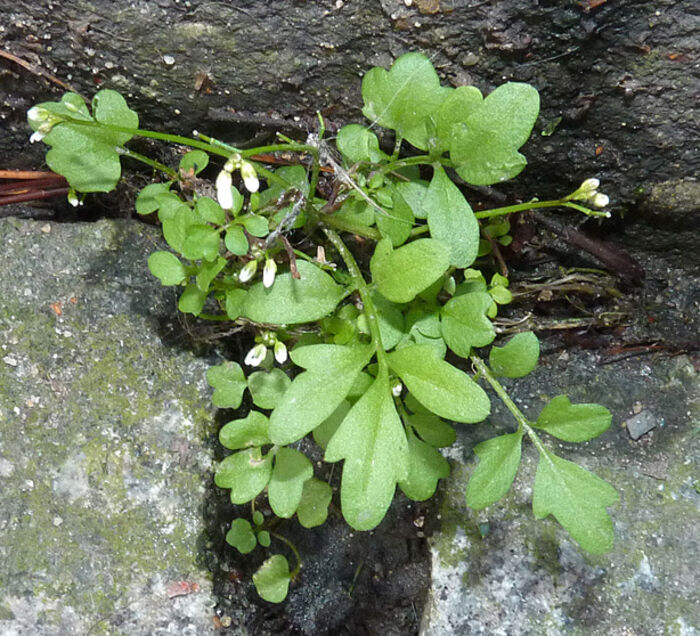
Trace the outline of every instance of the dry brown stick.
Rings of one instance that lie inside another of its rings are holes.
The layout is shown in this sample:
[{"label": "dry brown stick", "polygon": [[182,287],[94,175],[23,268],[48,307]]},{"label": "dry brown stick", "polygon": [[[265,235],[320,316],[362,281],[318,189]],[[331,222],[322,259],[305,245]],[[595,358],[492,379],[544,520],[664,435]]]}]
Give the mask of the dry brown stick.
[{"label": "dry brown stick", "polygon": [[34,171],[12,170],[0,170],[0,179],[37,179],[50,178],[63,179],[63,177],[53,172],[47,171]]}]

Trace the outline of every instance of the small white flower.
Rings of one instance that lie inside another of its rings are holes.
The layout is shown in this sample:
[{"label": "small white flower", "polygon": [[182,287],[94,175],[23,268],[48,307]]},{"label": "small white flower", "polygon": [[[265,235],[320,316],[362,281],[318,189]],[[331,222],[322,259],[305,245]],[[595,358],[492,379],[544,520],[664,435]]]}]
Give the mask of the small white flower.
[{"label": "small white flower", "polygon": [[220,206],[225,210],[230,210],[233,206],[232,181],[231,173],[223,169],[218,175],[216,181],[217,199]]},{"label": "small white flower", "polygon": [[242,268],[239,274],[239,281],[243,283],[247,282],[252,279],[255,274],[257,270],[257,260],[251,260]]},{"label": "small white flower", "polygon": [[45,134],[39,131],[35,131],[30,137],[30,143],[34,143],[42,140],[45,136]]},{"label": "small white flower", "polygon": [[240,165],[240,171],[246,188],[249,192],[254,193],[258,191],[259,187],[259,182],[255,168],[252,163],[243,160]]},{"label": "small white flower", "polygon": [[268,258],[265,263],[263,271],[263,284],[265,288],[269,288],[273,285],[277,269],[276,263],[272,258]]},{"label": "small white flower", "polygon": [[33,106],[27,113],[27,117],[30,123],[40,124],[49,120],[50,114],[46,109],[37,106]]},{"label": "small white flower", "polygon": [[284,343],[278,340],[274,343],[274,356],[276,360],[279,364],[283,364],[286,362],[288,355],[287,349]]},{"label": "small white flower", "polygon": [[67,199],[69,204],[74,207],[77,207],[82,204],[78,196],[76,191],[72,188],[68,191]]},{"label": "small white flower", "polygon": [[596,192],[600,185],[600,181],[596,178],[589,178],[584,181],[579,188],[579,192],[592,193]]},{"label": "small white flower", "polygon": [[592,198],[591,202],[594,207],[601,209],[606,207],[609,203],[609,197],[602,193],[597,192]]},{"label": "small white flower", "polygon": [[260,365],[265,358],[267,354],[267,350],[264,344],[257,344],[248,352],[245,358],[244,363],[249,366],[256,367]]},{"label": "small white flower", "polygon": [[392,386],[392,393],[394,397],[399,397],[401,394],[403,387],[402,383],[398,381]]}]

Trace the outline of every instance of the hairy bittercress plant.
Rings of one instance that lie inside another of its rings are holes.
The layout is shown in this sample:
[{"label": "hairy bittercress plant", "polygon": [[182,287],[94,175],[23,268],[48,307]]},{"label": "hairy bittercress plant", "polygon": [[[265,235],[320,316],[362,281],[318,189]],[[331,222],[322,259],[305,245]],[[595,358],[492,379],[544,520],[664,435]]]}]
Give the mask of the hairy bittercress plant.
[{"label": "hairy bittercress plant", "polygon": [[[272,555],[253,577],[258,592],[266,601],[282,602],[301,565],[296,547],[273,529],[255,503],[264,494],[273,513],[311,528],[325,522],[333,488],[318,476],[297,442],[311,434],[329,462],[343,462],[339,500],[345,520],[356,530],[372,530],[384,519],[398,486],[411,500],[428,500],[450,469],[439,449],[455,442],[454,424],[479,423],[490,415],[490,399],[481,384],[488,385],[514,415],[517,430],[476,445],[479,460],[466,490],[467,504],[482,510],[507,494],[517,473],[524,437],[532,442],[540,456],[533,489],[533,510],[537,519],[553,515],[583,548],[596,554],[612,548],[612,523],[605,508],[619,499],[611,485],[577,465],[557,456],[541,437],[543,433],[568,442],[583,442],[600,434],[610,426],[611,413],[597,404],[572,404],[564,394],[551,399],[534,422],[525,417],[497,378],[522,378],[536,367],[540,345],[534,333],[521,333],[489,351],[487,362],[475,351],[494,342],[497,305],[511,302],[507,278],[482,273],[474,261],[489,251],[489,238],[507,245],[509,225],[503,215],[532,208],[567,206],[591,215],[607,216],[580,204],[604,207],[608,202],[596,179],[587,179],[574,193],[555,201],[536,201],[475,213],[450,175],[454,172],[470,184],[491,185],[515,177],[527,164],[519,149],[529,137],[540,108],[537,90],[522,83],[506,83],[485,97],[474,87],[444,88],[427,57],[412,52],[399,58],[389,70],[374,68],[363,77],[362,94],[370,127],[352,124],[338,131],[335,151],[323,141],[323,126],[303,144],[284,138],[280,144],[243,151],[197,133],[188,138],[138,129],[138,118],[116,91],[102,90],[94,97],[91,110],[76,93],[32,108],[27,115],[36,139],[48,144],[47,164],[70,182],[74,204],[80,193],[113,190],[121,176],[121,157],[135,158],[163,173],[167,180],[146,186],[135,201],[138,214],[157,214],[170,251],[156,251],[147,264],[163,285],[180,287],[179,310],[193,315],[248,326],[256,339],[245,359],[213,366],[207,374],[216,407],[239,408],[246,390],[256,408],[220,429],[220,442],[233,452],[219,464],[215,479],[237,505],[252,502],[251,520],[235,518],[225,539],[244,554],[275,539],[285,542],[298,562],[291,573],[285,555]],[[192,147],[175,170],[127,149],[124,145],[136,134]],[[268,169],[255,156],[280,151],[296,154],[300,164]],[[393,154],[384,153],[372,128],[378,125],[395,132]],[[200,177],[212,156],[223,158],[214,185]],[[324,196],[318,191],[321,168],[333,174]],[[423,153],[399,157],[405,141]]]}]

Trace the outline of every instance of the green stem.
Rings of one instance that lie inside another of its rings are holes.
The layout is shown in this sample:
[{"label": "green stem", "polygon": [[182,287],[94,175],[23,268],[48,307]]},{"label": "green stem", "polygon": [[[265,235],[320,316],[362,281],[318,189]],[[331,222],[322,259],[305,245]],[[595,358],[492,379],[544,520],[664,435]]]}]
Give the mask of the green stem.
[{"label": "green stem", "polygon": [[557,207],[568,207],[584,213],[589,216],[608,217],[609,213],[602,211],[591,210],[583,206],[568,201],[560,200],[550,200],[546,201],[536,201],[476,212],[474,213],[476,218],[490,218],[533,209]]},{"label": "green stem", "polygon": [[[434,160],[428,155],[420,155],[391,162],[383,166],[378,171],[377,169],[376,174],[386,174],[408,166],[430,164],[434,163]],[[439,159],[445,165],[451,165],[451,163],[446,159]]]},{"label": "green stem", "polygon": [[310,154],[316,156],[318,155],[318,150],[315,146],[292,142],[293,143],[276,144],[258,147],[246,150],[238,151],[242,158],[249,158],[252,156],[259,154],[267,154],[275,152],[297,152]]},{"label": "green stem", "polygon": [[371,338],[376,351],[379,370],[378,377],[381,372],[388,373],[388,364],[382,342],[377,312],[372,299],[370,291],[355,259],[340,237],[332,228],[322,228],[325,234],[338,251],[345,264],[363,303],[363,311],[367,319]]},{"label": "green stem", "polygon": [[132,158],[166,174],[173,179],[177,179],[178,175],[176,171],[165,165],[155,160],[149,158],[124,147],[120,147],[120,153],[122,156]]},{"label": "green stem", "polygon": [[488,366],[479,356],[472,354],[470,358],[476,369],[487,381],[514,417],[518,423],[519,431],[524,430],[539,452],[547,455],[547,451],[531,426],[529,421],[510,397],[505,389],[492,373]]},{"label": "green stem", "polygon": [[300,571],[302,562],[300,554],[294,544],[283,536],[277,533],[272,531],[268,531],[271,536],[281,541],[288,546],[293,553],[297,562],[296,566],[290,574],[290,579],[294,580]]},{"label": "green stem", "polygon": [[319,214],[319,221],[324,224],[330,226],[336,230],[354,234],[373,240],[378,241],[382,238],[380,233],[377,229],[368,227],[363,225],[356,225],[350,221],[341,217],[337,217],[332,215],[323,215],[322,218]]}]

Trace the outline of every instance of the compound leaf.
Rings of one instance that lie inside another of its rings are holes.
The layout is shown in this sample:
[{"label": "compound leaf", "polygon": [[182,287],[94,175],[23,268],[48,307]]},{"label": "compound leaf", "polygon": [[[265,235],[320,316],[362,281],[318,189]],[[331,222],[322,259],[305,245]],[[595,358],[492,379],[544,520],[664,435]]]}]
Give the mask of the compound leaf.
[{"label": "compound leaf", "polygon": [[287,559],[282,555],[277,554],[267,559],[255,573],[252,578],[257,591],[261,598],[269,602],[276,603],[280,603],[286,598],[291,577],[289,566]]},{"label": "compound leaf", "polygon": [[436,164],[434,168],[434,174],[422,203],[423,207],[427,210],[427,218],[432,238],[444,242],[450,249],[450,264],[456,267],[465,268],[472,264],[477,256],[479,244],[479,227],[478,222],[470,206],[458,188],[447,175],[441,165]]},{"label": "compound leaf", "polygon": [[516,475],[521,457],[521,444],[523,436],[523,431],[499,436],[478,444],[474,448],[474,452],[479,458],[479,462],[473,471],[468,484],[466,496],[468,505],[475,510],[480,510],[499,500],[508,492]]},{"label": "compound leaf", "polygon": [[549,453],[540,454],[533,492],[533,510],[536,518],[540,519],[552,514],[557,520],[584,549],[597,555],[609,551],[613,544],[613,530],[612,521],[605,508],[618,502],[619,496],[612,486],[592,473],[573,463]]},{"label": "compound leaf", "polygon": [[290,355],[294,363],[309,370],[298,375],[283,395],[271,415],[269,433],[274,444],[285,445],[300,439],[330,417],[348,394],[357,376],[368,362],[373,352],[370,346],[347,346],[319,344],[295,349]]},{"label": "compound leaf", "polygon": [[495,374],[503,377],[516,378],[525,376],[536,368],[539,357],[539,340],[533,332],[525,332],[514,335],[503,347],[492,347],[489,356],[489,365]]},{"label": "compound leaf", "polygon": [[326,521],[328,513],[328,507],[332,498],[332,487],[327,483],[319,480],[315,478],[311,478],[304,483],[302,497],[296,511],[298,519],[301,525],[306,528],[311,528],[321,525]]},{"label": "compound leaf", "polygon": [[239,504],[248,502],[255,498],[268,485],[272,468],[271,453],[263,457],[259,447],[253,447],[235,453],[225,458],[219,465],[215,474],[215,482],[218,487],[230,489],[230,498],[232,503]]},{"label": "compound leaf", "polygon": [[400,377],[408,389],[419,402],[436,414],[447,419],[467,423],[480,422],[487,417],[490,411],[490,401],[484,390],[466,374],[447,362],[435,356],[433,347],[426,345],[412,345],[388,354],[389,365]]},{"label": "compound leaf", "polygon": [[572,404],[566,395],[561,395],[554,398],[545,406],[534,425],[535,426],[562,440],[570,442],[581,442],[589,440],[599,435],[609,428],[612,420],[612,415],[606,408],[601,405],[593,403],[577,404]]},{"label": "compound leaf", "polygon": [[219,432],[219,438],[220,442],[224,447],[235,450],[252,446],[262,446],[270,443],[268,432],[269,421],[267,417],[260,412],[251,410],[245,418],[230,421],[221,428]]},{"label": "compound leaf", "polygon": [[271,508],[278,517],[289,518],[293,515],[301,501],[304,483],[313,476],[313,468],[311,462],[302,452],[282,446],[276,453],[274,466],[268,487],[268,495]]},{"label": "compound leaf", "polygon": [[343,287],[337,285],[331,277],[319,268],[303,260],[298,260],[297,266],[301,279],[294,279],[290,271],[277,276],[272,287],[266,289],[262,282],[254,284],[248,292],[243,305],[243,315],[256,322],[279,324],[293,324],[316,321],[332,312],[345,293]]},{"label": "compound leaf", "polygon": [[212,397],[212,403],[219,408],[238,408],[241,403],[243,394],[247,385],[244,373],[239,364],[230,360],[219,365],[215,366],[209,368],[206,375],[207,381],[215,390]]},{"label": "compound leaf", "polygon": [[490,295],[484,292],[471,292],[451,298],[441,309],[441,322],[442,334],[449,348],[453,350],[457,355],[466,358],[470,355],[471,348],[484,346],[492,342],[495,337],[495,330],[491,321],[487,316],[487,312],[492,303]]},{"label": "compound leaf", "polygon": [[333,462],[345,459],[341,484],[341,504],[343,515],[350,526],[357,530],[368,530],[377,526],[384,517],[393,498],[397,481],[406,479],[408,459],[407,442],[404,429],[396,411],[387,376],[384,372],[377,377],[367,392],[356,402],[328,444],[325,456],[326,461]]}]

